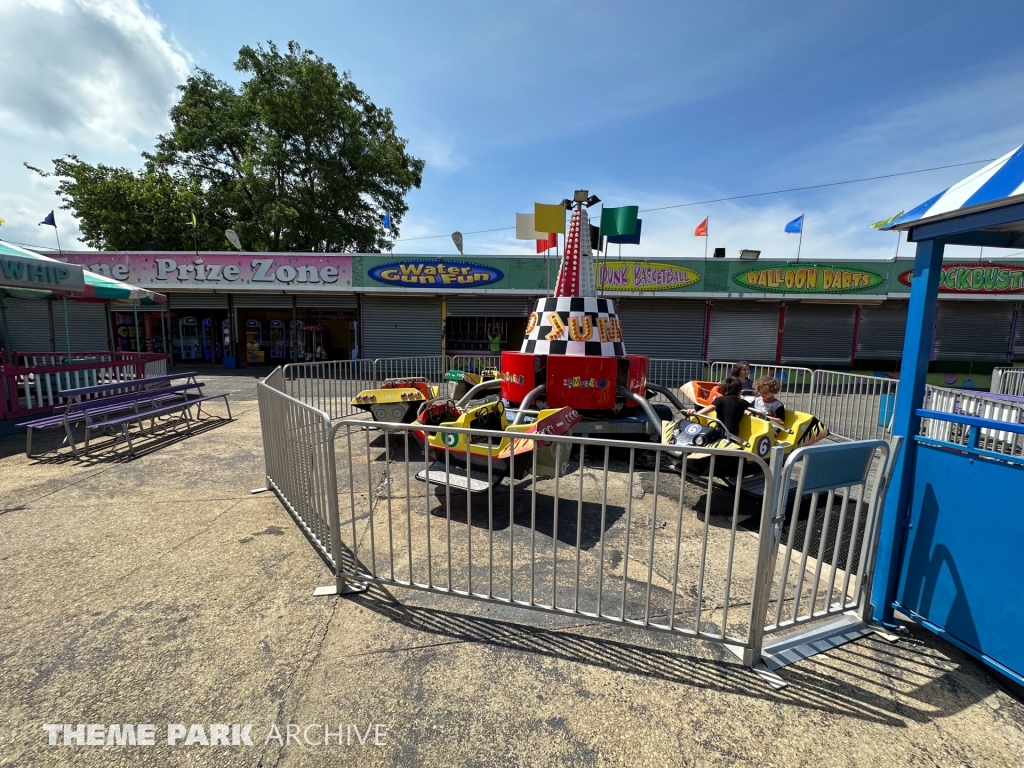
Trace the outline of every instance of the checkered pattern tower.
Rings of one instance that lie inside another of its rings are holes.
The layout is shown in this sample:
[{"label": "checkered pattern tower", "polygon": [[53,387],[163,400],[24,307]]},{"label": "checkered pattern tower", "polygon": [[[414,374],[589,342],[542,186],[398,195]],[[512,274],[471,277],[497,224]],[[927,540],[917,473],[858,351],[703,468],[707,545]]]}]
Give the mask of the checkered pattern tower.
[{"label": "checkered pattern tower", "polygon": [[622,405],[619,386],[642,395],[646,394],[647,357],[627,354],[621,325],[611,300],[597,297],[594,263],[591,248],[589,219],[583,205],[578,204],[572,215],[553,297],[539,299],[528,321],[525,338],[520,352],[504,352],[502,358],[502,397],[517,405],[539,384],[546,385],[544,398],[549,407],[569,406],[584,411],[609,411]]}]

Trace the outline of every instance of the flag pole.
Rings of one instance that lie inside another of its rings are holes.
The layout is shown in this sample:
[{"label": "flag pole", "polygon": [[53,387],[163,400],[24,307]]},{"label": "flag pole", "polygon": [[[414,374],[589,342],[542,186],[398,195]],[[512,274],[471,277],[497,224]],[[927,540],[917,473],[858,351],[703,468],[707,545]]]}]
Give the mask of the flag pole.
[{"label": "flag pole", "polygon": [[706,218],[705,237],[705,241],[704,260],[706,263],[707,255],[708,244],[709,234],[709,217]]},{"label": "flag pole", "polygon": [[798,244],[798,248],[797,261],[799,264],[800,258],[800,253],[802,245],[802,234],[804,222],[803,217],[801,217],[801,223]]},{"label": "flag pole", "polygon": [[58,250],[61,257],[63,256],[62,251],[61,245],[60,245],[58,229],[56,223],[54,223],[54,228],[58,246]]},{"label": "flag pole", "polygon": [[[601,251],[601,267],[598,271],[598,275],[601,280],[601,291],[597,296],[604,296],[604,277],[608,269],[608,244],[605,242],[603,250],[601,247],[601,227],[597,226],[597,246]],[[601,221],[604,221],[604,203],[601,203]]]}]

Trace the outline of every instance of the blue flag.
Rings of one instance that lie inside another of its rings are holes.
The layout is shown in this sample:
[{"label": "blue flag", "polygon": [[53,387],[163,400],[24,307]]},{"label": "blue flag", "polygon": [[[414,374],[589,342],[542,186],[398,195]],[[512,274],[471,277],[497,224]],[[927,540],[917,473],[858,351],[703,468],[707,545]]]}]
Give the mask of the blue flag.
[{"label": "blue flag", "polygon": [[798,217],[785,225],[785,233],[802,233],[802,229],[804,214],[802,214]]},{"label": "blue flag", "polygon": [[388,230],[391,230],[392,225],[391,224],[391,216],[390,211],[384,215],[383,220],[383,227]]},{"label": "blue flag", "polygon": [[56,227],[54,215],[54,211],[51,211],[39,225],[46,225]]}]

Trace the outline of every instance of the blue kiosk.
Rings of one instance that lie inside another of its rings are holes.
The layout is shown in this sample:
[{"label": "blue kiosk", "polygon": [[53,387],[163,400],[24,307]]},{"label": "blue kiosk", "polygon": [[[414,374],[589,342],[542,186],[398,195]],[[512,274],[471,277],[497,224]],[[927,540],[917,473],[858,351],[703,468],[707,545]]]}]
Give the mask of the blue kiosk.
[{"label": "blue kiosk", "polygon": [[[892,627],[896,610],[1018,683],[1024,685],[1024,507],[1024,456],[1019,455],[1024,426],[969,416],[923,410],[925,382],[931,350],[944,248],[948,244],[1024,250],[1024,145],[921,204],[884,228],[906,232],[908,241],[917,243],[893,432],[904,437],[904,448],[896,465],[882,518],[872,598],[875,621]],[[922,418],[932,425],[947,422],[955,426],[927,433],[945,435],[943,440],[921,434]]]}]

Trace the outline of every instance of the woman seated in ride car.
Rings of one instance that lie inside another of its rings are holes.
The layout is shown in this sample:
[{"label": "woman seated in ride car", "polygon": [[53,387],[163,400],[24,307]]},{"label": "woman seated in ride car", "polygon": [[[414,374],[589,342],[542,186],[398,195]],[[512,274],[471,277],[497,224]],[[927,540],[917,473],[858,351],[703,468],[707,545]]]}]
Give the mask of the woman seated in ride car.
[{"label": "woman seated in ride car", "polygon": [[686,416],[705,415],[714,410],[716,419],[734,436],[738,436],[741,419],[745,412],[753,407],[748,401],[740,397],[742,389],[742,383],[740,379],[730,376],[718,386],[722,395],[714,399],[711,404],[698,411],[691,409],[685,411]]}]

